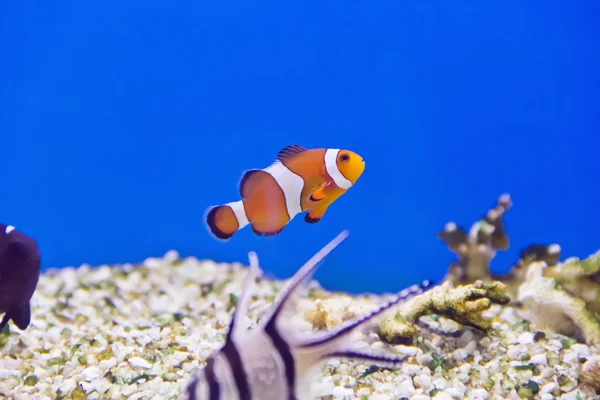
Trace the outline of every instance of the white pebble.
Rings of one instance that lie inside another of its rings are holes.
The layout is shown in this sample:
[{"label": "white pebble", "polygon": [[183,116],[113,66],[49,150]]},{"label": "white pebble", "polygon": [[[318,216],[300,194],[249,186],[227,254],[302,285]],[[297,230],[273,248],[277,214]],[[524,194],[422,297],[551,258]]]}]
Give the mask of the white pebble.
[{"label": "white pebble", "polygon": [[151,364],[146,360],[142,358],[138,357],[133,357],[128,359],[129,363],[133,366],[135,367],[148,369],[152,367],[152,364]]},{"label": "white pebble", "polygon": [[447,393],[454,398],[461,399],[463,399],[466,391],[466,387],[457,385],[447,389],[446,392]]},{"label": "white pebble", "polygon": [[547,358],[545,354],[537,354],[532,357],[531,358],[530,362],[533,364],[546,366],[547,364]]},{"label": "white pebble", "polygon": [[67,379],[65,379],[60,385],[59,387],[61,392],[65,393],[69,393],[77,387],[77,384],[75,380],[71,378]]},{"label": "white pebble", "polygon": [[485,389],[475,389],[471,391],[469,398],[476,400],[486,400],[489,398],[489,394],[488,393]]},{"label": "white pebble", "polygon": [[523,332],[518,338],[518,342],[521,344],[530,344],[534,342],[534,334],[530,332]]},{"label": "white pebble", "polygon": [[16,376],[19,374],[21,374],[17,371],[6,369],[1,369],[0,372],[0,379],[5,379],[12,376]]},{"label": "white pebble", "polygon": [[405,379],[399,386],[398,391],[398,395],[402,397],[411,397],[415,390],[411,379]]},{"label": "white pebble", "polygon": [[433,356],[429,353],[423,353],[421,350],[420,353],[418,353],[416,357],[416,361],[421,365],[429,365],[433,360]]},{"label": "white pebble", "polygon": [[432,382],[432,378],[430,376],[426,375],[418,375],[413,378],[413,380],[415,387],[420,388],[424,390],[429,390],[431,386]]},{"label": "white pebble", "polygon": [[460,348],[462,349],[456,349],[453,353],[454,358],[457,360],[461,361],[465,359],[469,356],[468,352],[464,349]]},{"label": "white pebble", "polygon": [[518,358],[521,353],[521,348],[518,346],[513,345],[508,348],[507,355],[511,360],[518,360]]},{"label": "white pebble", "polygon": [[444,392],[437,392],[435,396],[434,395],[433,400],[451,400],[454,398],[448,394]]},{"label": "white pebble", "polygon": [[351,388],[345,388],[341,386],[337,386],[332,390],[332,395],[338,397],[353,396],[355,391]]},{"label": "white pebble", "polygon": [[552,392],[553,392],[556,387],[556,383],[552,382],[542,386],[540,390],[540,394],[548,394]]},{"label": "white pebble", "polygon": [[100,361],[99,364],[99,368],[104,371],[106,371],[118,365],[116,359],[112,358],[113,359],[104,360]]},{"label": "white pebble", "polygon": [[425,395],[421,394],[416,394],[418,395],[413,395],[411,398],[411,400],[429,400],[431,399],[430,396]]},{"label": "white pebble", "polygon": [[592,352],[589,346],[581,344],[582,343],[576,343],[572,345],[570,349],[576,353],[579,357],[589,357],[592,353]]},{"label": "white pebble", "polygon": [[166,252],[163,258],[164,260],[165,261],[169,263],[179,260],[180,256],[178,252],[175,250],[170,250]]},{"label": "white pebble", "polygon": [[86,368],[81,372],[84,377],[85,380],[89,382],[94,380],[99,377],[102,374],[101,369],[95,366],[91,366],[91,367]]},{"label": "white pebble", "polygon": [[475,352],[477,348],[477,343],[475,340],[471,340],[464,348],[466,352],[470,355],[473,355]]},{"label": "white pebble", "polygon": [[463,364],[459,367],[459,371],[464,374],[468,374],[472,370],[472,366],[470,364],[466,363],[464,364]]},{"label": "white pebble", "polygon": [[395,348],[398,352],[406,356],[414,356],[416,355],[418,350],[420,350],[416,347],[412,347],[401,345],[396,345]]},{"label": "white pebble", "polygon": [[[380,394],[373,394],[369,395],[362,395],[366,397],[370,400],[389,400],[389,396],[388,395]],[[360,394],[361,393],[357,394],[360,395]]]},{"label": "white pebble", "polygon": [[60,340],[60,336],[62,329],[58,327],[53,327],[49,329],[48,330],[45,335],[45,340],[52,344],[58,344]]}]

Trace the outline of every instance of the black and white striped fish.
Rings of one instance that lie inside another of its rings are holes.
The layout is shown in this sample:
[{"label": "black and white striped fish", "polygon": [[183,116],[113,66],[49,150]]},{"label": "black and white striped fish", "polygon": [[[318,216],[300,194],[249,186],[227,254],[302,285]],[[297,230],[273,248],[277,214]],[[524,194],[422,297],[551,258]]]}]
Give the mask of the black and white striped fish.
[{"label": "black and white striped fish", "polygon": [[256,328],[248,330],[247,310],[259,271],[257,255],[253,252],[249,254],[250,268],[234,311],[224,346],[206,361],[206,367],[192,378],[179,398],[184,400],[288,400],[311,399],[309,376],[329,358],[344,358],[365,361],[382,366],[390,366],[403,362],[405,358],[377,355],[355,350],[350,346],[352,333],[374,318],[392,307],[428,290],[433,286],[429,281],[409,287],[401,292],[391,301],[362,318],[346,323],[335,329],[311,334],[309,338],[301,339],[290,324],[281,319],[282,310],[291,303],[299,288],[309,282],[316,269],[324,258],[348,236],[348,231],[344,231],[308,261],[286,284],[271,307],[267,315]]}]

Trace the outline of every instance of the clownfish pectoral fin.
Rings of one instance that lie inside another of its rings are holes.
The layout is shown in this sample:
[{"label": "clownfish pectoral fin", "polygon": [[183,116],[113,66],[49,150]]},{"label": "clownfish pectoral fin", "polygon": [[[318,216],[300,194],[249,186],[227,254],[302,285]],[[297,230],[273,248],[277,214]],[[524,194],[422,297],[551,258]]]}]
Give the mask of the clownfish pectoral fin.
[{"label": "clownfish pectoral fin", "polygon": [[328,209],[328,205],[322,205],[311,210],[307,213],[305,214],[304,219],[306,223],[313,224],[319,222],[327,210]]},{"label": "clownfish pectoral fin", "polygon": [[314,202],[319,202],[325,199],[326,196],[325,195],[322,190],[318,190],[309,196],[309,199]]},{"label": "clownfish pectoral fin", "polygon": [[323,184],[312,193],[309,197],[310,200],[314,202],[318,202],[322,201],[326,198],[325,189],[325,188],[329,186],[331,184],[328,182],[326,182]]},{"label": "clownfish pectoral fin", "polygon": [[277,156],[277,160],[282,162],[293,156],[303,152],[307,150],[307,149],[299,145],[291,145],[285,147],[281,150],[279,152]]}]

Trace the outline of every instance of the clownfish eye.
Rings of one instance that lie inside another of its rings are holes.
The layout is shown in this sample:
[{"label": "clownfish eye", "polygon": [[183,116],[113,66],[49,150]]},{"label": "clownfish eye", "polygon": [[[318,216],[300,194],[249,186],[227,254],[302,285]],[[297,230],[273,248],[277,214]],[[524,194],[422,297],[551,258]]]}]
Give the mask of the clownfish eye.
[{"label": "clownfish eye", "polygon": [[340,161],[348,161],[350,157],[348,154],[342,154],[340,157]]}]

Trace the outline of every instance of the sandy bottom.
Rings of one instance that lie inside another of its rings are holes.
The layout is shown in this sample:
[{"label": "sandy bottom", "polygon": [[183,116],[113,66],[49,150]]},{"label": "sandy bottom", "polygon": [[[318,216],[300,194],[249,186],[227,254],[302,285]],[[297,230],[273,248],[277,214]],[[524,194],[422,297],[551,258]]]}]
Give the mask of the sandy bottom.
[{"label": "sandy bottom", "polygon": [[[42,276],[32,302],[32,323],[26,331],[20,331],[11,325],[11,332],[0,336],[0,395],[13,399],[176,399],[192,373],[204,365],[204,360],[222,345],[235,301],[246,273],[244,266],[180,258],[172,251],[160,259],[148,259],[141,265],[67,268],[48,272]],[[578,383],[582,363],[597,351],[559,335],[540,332],[519,317],[513,308],[495,306],[486,313],[495,319],[495,332],[487,337],[468,329],[460,329],[451,336],[439,332],[440,321],[424,317],[414,346],[383,344],[375,333],[365,334],[364,342],[381,353],[410,354],[410,358],[397,370],[375,370],[368,365],[333,359],[324,367],[321,379],[314,382],[315,398],[356,399],[513,399],[525,398],[548,399],[592,399],[594,394]],[[327,311],[326,325],[334,326],[346,319],[366,313],[385,300],[378,296],[353,296],[327,293],[324,299],[303,299],[295,316],[309,328],[308,315],[317,308]],[[284,282],[262,280],[248,314],[254,322],[267,309]]]}]

